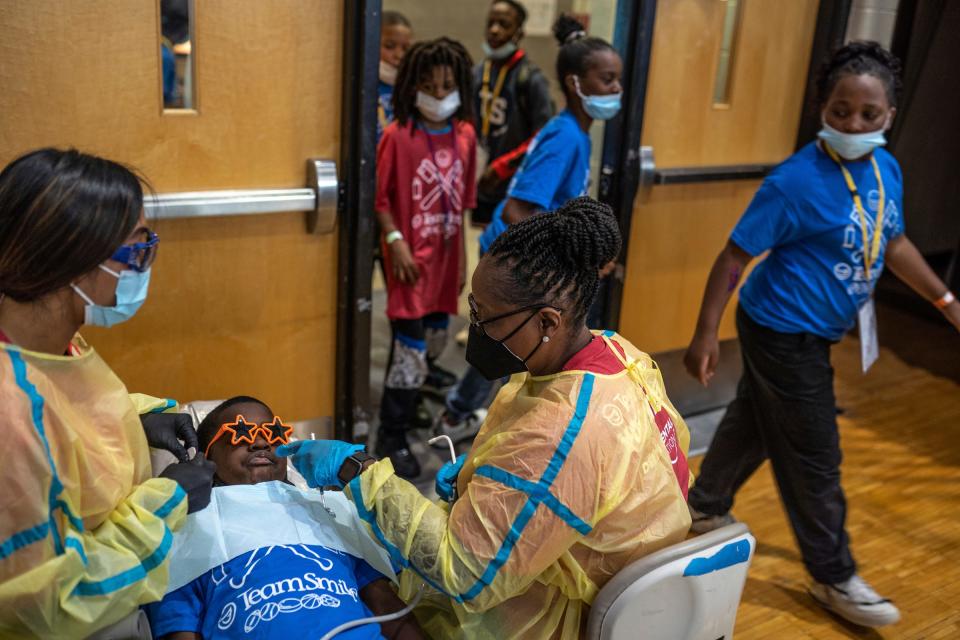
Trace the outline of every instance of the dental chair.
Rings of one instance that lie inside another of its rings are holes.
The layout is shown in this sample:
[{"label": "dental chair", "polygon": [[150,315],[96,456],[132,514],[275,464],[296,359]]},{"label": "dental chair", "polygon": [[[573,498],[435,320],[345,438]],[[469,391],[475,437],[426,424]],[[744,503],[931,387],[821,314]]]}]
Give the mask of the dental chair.
[{"label": "dental chair", "polygon": [[730,640],[733,636],[736,615],[749,567],[757,543],[745,523],[735,523],[671,546],[638,560],[624,568],[601,589],[590,610],[586,638],[596,640]]}]

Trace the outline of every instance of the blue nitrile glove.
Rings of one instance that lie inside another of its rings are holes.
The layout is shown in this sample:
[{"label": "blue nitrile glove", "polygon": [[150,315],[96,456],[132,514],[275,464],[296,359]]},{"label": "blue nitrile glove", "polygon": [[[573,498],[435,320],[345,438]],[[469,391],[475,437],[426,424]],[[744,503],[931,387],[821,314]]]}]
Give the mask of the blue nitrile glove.
[{"label": "blue nitrile glove", "polygon": [[461,454],[455,461],[443,464],[437,474],[435,481],[435,490],[439,497],[448,502],[452,503],[455,499],[457,477],[465,461],[465,454]]},{"label": "blue nitrile glove", "polygon": [[364,445],[334,440],[301,440],[277,447],[275,454],[282,457],[292,456],[292,461],[295,467],[304,478],[309,486],[314,488],[328,486],[344,487],[338,476],[341,467],[345,460],[356,452],[365,450]]}]

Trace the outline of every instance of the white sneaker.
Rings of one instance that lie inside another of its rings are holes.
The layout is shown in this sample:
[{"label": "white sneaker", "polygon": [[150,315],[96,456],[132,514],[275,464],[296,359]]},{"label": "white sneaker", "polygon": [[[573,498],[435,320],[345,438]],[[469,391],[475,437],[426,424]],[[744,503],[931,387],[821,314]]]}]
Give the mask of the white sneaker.
[{"label": "white sneaker", "polygon": [[[482,425],[487,415],[487,409],[477,409],[463,420],[457,423],[451,424],[447,422],[445,412],[441,413],[434,421],[434,436],[447,435],[455,444],[474,437]],[[443,441],[433,443],[433,447],[439,449],[443,449],[447,448],[447,444]]]},{"label": "white sneaker", "polygon": [[824,608],[858,625],[868,627],[878,627],[896,623],[900,620],[900,612],[889,600],[881,597],[857,574],[844,582],[835,584],[828,584],[813,582],[808,590],[811,596]]},{"label": "white sneaker", "polygon": [[692,521],[690,531],[697,534],[703,534],[737,522],[737,521],[729,512],[719,516],[715,516],[704,513],[697,510],[688,504],[688,508],[691,516]]}]

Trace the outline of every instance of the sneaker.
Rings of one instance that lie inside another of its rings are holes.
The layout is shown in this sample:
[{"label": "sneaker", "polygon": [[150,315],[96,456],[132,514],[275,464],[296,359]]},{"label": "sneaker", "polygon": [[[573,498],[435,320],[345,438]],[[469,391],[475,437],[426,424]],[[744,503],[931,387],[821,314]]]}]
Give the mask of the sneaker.
[{"label": "sneaker", "polygon": [[719,516],[710,515],[699,511],[688,504],[688,507],[692,520],[690,531],[697,534],[703,534],[737,522],[737,521],[729,512]]},{"label": "sneaker", "polygon": [[900,612],[889,600],[881,597],[857,574],[844,582],[833,584],[813,582],[808,591],[815,601],[823,608],[855,624],[866,627],[878,627],[893,624],[900,620]]},{"label": "sneaker", "polygon": [[[448,422],[446,412],[444,412],[436,418],[433,426],[434,436],[447,435],[455,444],[474,437],[480,429],[487,415],[487,409],[478,409],[470,414],[462,420],[452,424]],[[432,444],[433,447],[439,449],[446,449],[447,445],[445,441],[439,441]]]},{"label": "sneaker", "polygon": [[418,477],[422,471],[416,457],[409,449],[405,441],[395,443],[399,446],[394,447],[386,446],[389,444],[378,442],[376,449],[376,453],[380,458],[389,457],[391,461],[397,476],[407,479],[413,479]]},{"label": "sneaker", "polygon": [[458,379],[456,375],[434,363],[430,363],[427,376],[423,384],[424,389],[440,392],[448,389],[452,387],[456,384]]}]

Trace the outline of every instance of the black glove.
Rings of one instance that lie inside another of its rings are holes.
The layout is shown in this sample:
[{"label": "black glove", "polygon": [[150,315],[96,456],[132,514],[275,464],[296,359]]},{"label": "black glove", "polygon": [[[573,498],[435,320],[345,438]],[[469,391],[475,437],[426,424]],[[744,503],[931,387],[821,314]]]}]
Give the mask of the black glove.
[{"label": "black glove", "polygon": [[140,416],[148,443],[151,447],[168,450],[182,462],[189,460],[187,450],[192,447],[199,452],[199,448],[197,436],[191,417],[187,414],[177,413],[150,413]]},{"label": "black glove", "polygon": [[205,508],[209,504],[214,475],[216,471],[216,464],[207,459],[199,452],[191,461],[170,464],[158,476],[176,481],[187,494],[188,500],[188,514]]}]

